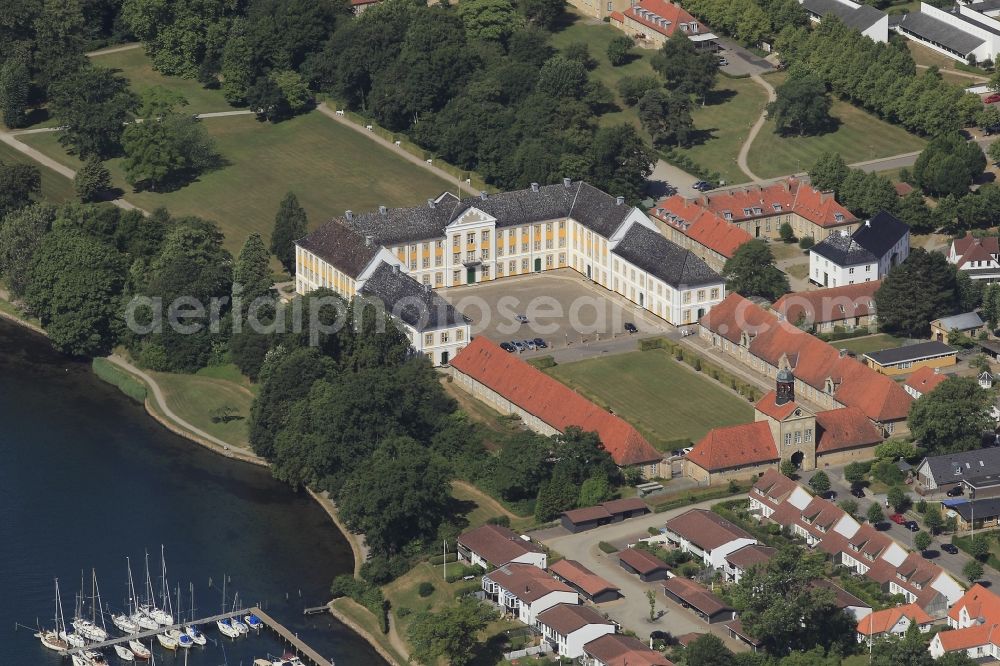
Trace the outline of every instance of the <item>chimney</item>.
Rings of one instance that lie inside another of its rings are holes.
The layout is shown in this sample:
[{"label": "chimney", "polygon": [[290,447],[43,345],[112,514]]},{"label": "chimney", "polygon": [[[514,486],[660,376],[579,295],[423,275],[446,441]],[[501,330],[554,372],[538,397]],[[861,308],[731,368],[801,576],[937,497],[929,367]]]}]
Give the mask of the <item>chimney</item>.
[{"label": "chimney", "polygon": [[382,205],[379,206],[379,211],[380,215],[384,216],[387,214],[387,210],[386,206]]},{"label": "chimney", "polygon": [[353,212],[350,210],[346,210],[345,213],[345,218],[349,221],[353,219]]},{"label": "chimney", "polygon": [[393,271],[396,275],[401,273],[401,269],[399,264],[393,264]]},{"label": "chimney", "polygon": [[839,348],[839,357],[842,358],[846,358],[849,354],[849,350],[845,348],[841,348],[840,350]]},{"label": "chimney", "polygon": [[431,285],[428,283],[426,283],[422,285],[425,293],[430,293],[431,291]]},{"label": "chimney", "polygon": [[616,199],[616,205],[620,206],[624,204],[625,198],[622,196],[617,196]]},{"label": "chimney", "polygon": [[850,236],[850,232],[846,229],[844,229],[840,232],[843,237],[848,237]]},{"label": "chimney", "polygon": [[373,244],[374,238],[370,235],[366,235],[365,238],[365,246],[370,248]]},{"label": "chimney", "polygon": [[531,185],[531,189],[534,193],[539,191],[539,184],[536,182],[532,182]]},{"label": "chimney", "polygon": [[791,179],[786,179],[783,183],[783,187],[786,192],[790,192],[791,187],[790,180]]},{"label": "chimney", "polygon": [[487,199],[487,195],[486,191],[480,191],[479,195],[481,200],[485,200]]},{"label": "chimney", "polygon": [[824,203],[828,202],[832,195],[833,194],[829,191],[825,191],[820,193],[820,203]]},{"label": "chimney", "polygon": [[568,189],[571,188],[572,182],[571,178],[565,177],[563,179],[563,183],[564,187]]},{"label": "chimney", "polygon": [[427,198],[427,203],[428,207],[432,209],[436,208],[436,204],[435,204],[434,200],[429,198],[428,200]]}]

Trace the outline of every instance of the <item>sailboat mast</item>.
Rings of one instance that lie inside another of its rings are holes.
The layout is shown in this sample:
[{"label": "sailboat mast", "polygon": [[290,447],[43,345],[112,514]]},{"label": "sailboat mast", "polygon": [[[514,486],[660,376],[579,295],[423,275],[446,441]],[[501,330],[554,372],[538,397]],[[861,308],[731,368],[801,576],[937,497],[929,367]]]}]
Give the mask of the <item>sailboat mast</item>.
[{"label": "sailboat mast", "polygon": [[98,613],[101,620],[101,625],[106,631],[106,625],[104,617],[103,608],[96,576],[96,570],[92,569],[93,583],[96,595],[96,605],[95,609]]},{"label": "sailboat mast", "polygon": [[60,589],[59,588],[58,578],[55,579],[56,605],[55,629],[57,636],[61,636],[64,631],[65,633],[65,622],[62,609]]},{"label": "sailboat mast", "polygon": [[170,599],[168,583],[166,575],[166,570],[164,550],[164,547],[161,543],[161,602],[163,605],[163,609],[169,612],[170,610]]}]

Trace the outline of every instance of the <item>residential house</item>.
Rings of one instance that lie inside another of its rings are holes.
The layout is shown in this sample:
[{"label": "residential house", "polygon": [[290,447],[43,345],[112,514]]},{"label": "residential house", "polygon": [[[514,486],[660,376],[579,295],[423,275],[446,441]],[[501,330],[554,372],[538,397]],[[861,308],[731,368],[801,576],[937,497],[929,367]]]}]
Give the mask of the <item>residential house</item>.
[{"label": "residential house", "polygon": [[955,265],[973,280],[981,280],[987,282],[994,282],[1000,280],[1000,238],[994,236],[978,237],[968,233],[963,237],[952,241],[947,257],[949,262]]},{"label": "residential house", "polygon": [[847,27],[855,29],[876,42],[884,43],[888,42],[889,18],[885,12],[880,11],[869,5],[861,4],[848,0],[799,0],[813,22],[819,22],[824,17],[831,14],[838,17]]},{"label": "residential house", "polygon": [[880,212],[850,234],[845,230],[829,236],[809,250],[809,280],[822,287],[834,287],[883,279],[893,267],[905,261],[910,252],[910,233],[908,225],[886,212]]},{"label": "residential house", "polygon": [[645,479],[669,475],[669,466],[664,462],[663,457],[634,427],[513,354],[509,354],[484,336],[477,336],[451,363],[451,373],[457,385],[503,414],[517,414],[528,428],[543,435],[551,436],[564,432],[569,426],[576,426],[587,432],[596,432],[605,448],[620,468],[637,468]]},{"label": "residential house", "polygon": [[730,223],[719,215],[700,204],[698,200],[687,199],[678,195],[673,195],[662,200],[653,208],[648,211],[648,215],[656,222],[659,229],[669,240],[689,250],[702,259],[714,270],[722,271],[727,260],[731,258],[739,247],[753,238],[750,234],[738,225]]},{"label": "residential house", "polygon": [[730,637],[747,645],[754,652],[758,651],[763,647],[763,642],[750,634],[744,628],[740,619],[737,618],[725,623],[725,625],[729,632]]},{"label": "residential house", "polygon": [[653,650],[640,641],[633,637],[620,634],[607,634],[588,643],[584,647],[584,654],[581,662],[583,666],[674,666],[662,653]]},{"label": "residential house", "polygon": [[964,652],[972,659],[985,661],[984,657],[1000,658],[1000,596],[979,584],[975,584],[953,605],[947,616],[947,622],[951,630],[937,632],[930,642],[929,650],[933,658],[938,658],[949,652]]},{"label": "residential house", "polygon": [[742,547],[725,556],[725,569],[727,580],[736,583],[740,582],[743,575],[753,568],[758,567],[763,568],[777,552],[775,548],[758,544],[751,544]]},{"label": "residential house", "polygon": [[931,339],[950,345],[949,335],[959,333],[972,338],[977,337],[979,333],[986,331],[986,325],[977,312],[969,312],[935,320],[931,322]]},{"label": "residential house", "polygon": [[795,401],[795,376],[788,370],[780,370],[776,378],[776,390],[768,393],[756,404],[754,423],[712,429],[685,457],[684,474],[702,483],[711,484],[760,474],[786,458],[805,471],[829,464],[839,464],[849,460],[871,457],[874,449],[883,439],[882,434],[862,411],[855,407],[842,407],[815,413]]},{"label": "residential house", "polygon": [[667,598],[690,609],[704,621],[711,624],[733,620],[736,616],[735,610],[704,587],[693,581],[683,577],[674,577],[663,581],[662,585]]},{"label": "residential house", "polygon": [[633,497],[607,501],[594,506],[571,510],[564,512],[561,517],[561,523],[569,532],[576,533],[599,527],[603,525],[622,521],[626,519],[650,513],[649,506],[639,498]]},{"label": "residential house", "polygon": [[682,551],[702,560],[705,566],[723,570],[726,566],[726,557],[745,546],[756,544],[757,540],[751,534],[712,511],[703,509],[692,509],[665,522],[664,534],[668,542]]},{"label": "residential house", "polygon": [[978,477],[987,477],[1000,474],[1000,448],[992,447],[983,449],[926,457],[916,466],[914,489],[922,495],[939,493],[943,494],[959,485],[965,479],[974,479]]},{"label": "residential house", "polygon": [[577,659],[583,655],[584,645],[604,635],[616,633],[616,625],[590,607],[574,604],[559,604],[537,614],[536,627],[541,633],[544,640],[551,645],[561,658]]},{"label": "residential house", "polygon": [[949,367],[957,363],[957,351],[944,343],[935,340],[901,347],[881,350],[867,353],[863,355],[863,359],[869,367],[882,374],[893,376],[907,374],[922,367],[928,367],[934,369]]},{"label": "residential house", "polygon": [[612,584],[605,579],[599,576],[575,560],[565,559],[556,562],[549,567],[549,571],[553,576],[572,587],[583,597],[593,603],[602,603],[620,598],[620,588]]},{"label": "residential house", "polygon": [[499,605],[504,613],[512,615],[521,622],[529,626],[536,626],[537,616],[542,612],[559,604],[579,604],[578,594],[567,585],[553,578],[543,570],[531,565],[511,563],[484,575],[482,579],[482,587],[487,599]]},{"label": "residential house", "polygon": [[856,620],[860,620],[866,617],[872,612],[872,608],[864,601],[828,580],[824,579],[817,579],[812,582],[812,586],[829,590],[833,593],[836,606],[840,609],[848,613]]},{"label": "residential house", "polygon": [[992,497],[984,499],[966,500],[967,499],[946,500],[944,504],[946,516],[955,517],[958,529],[963,531],[973,529],[987,529],[996,528],[1000,523],[1000,497]]},{"label": "residential house", "polygon": [[665,0],[633,0],[631,5],[620,11],[612,11],[610,15],[611,25],[618,28],[634,39],[641,48],[658,49],[671,37],[678,32],[686,36],[699,52],[713,52],[719,49],[718,38],[704,25],[679,5]]},{"label": "residential house", "polygon": [[669,566],[665,562],[647,550],[640,548],[627,547],[618,553],[620,566],[628,572],[639,576],[640,580],[647,582],[666,579]]},{"label": "residential house", "polygon": [[870,613],[863,619],[859,621],[856,628],[858,641],[869,644],[876,639],[888,637],[901,637],[905,635],[911,626],[915,624],[921,633],[928,633],[934,621],[925,611],[916,604],[911,603]]},{"label": "residential house", "polygon": [[496,568],[512,563],[528,564],[544,570],[547,565],[547,556],[544,550],[525,536],[521,536],[506,527],[490,524],[486,524],[458,536],[457,547],[459,559],[467,561],[471,564],[485,569]]},{"label": "residential house", "polygon": [[962,479],[961,484],[966,495],[970,500],[975,499],[981,500],[991,498],[1000,497],[1000,474],[987,474],[973,477],[967,477]]},{"label": "residential house", "polygon": [[881,280],[876,280],[803,292],[795,292],[784,295],[773,304],[772,308],[780,318],[804,330],[823,333],[839,328],[849,331],[862,328],[872,331],[877,330],[877,319],[874,295],[881,285]]},{"label": "residential house", "polygon": [[948,375],[941,374],[938,368],[927,366],[922,366],[909,376],[903,386],[904,390],[915,399],[918,399],[924,395],[931,392],[939,385],[948,378]]},{"label": "residential house", "polygon": [[928,2],[920,2],[919,10],[905,13],[895,21],[892,27],[895,31],[926,47],[964,63],[993,59],[1000,50],[1000,22],[996,17],[996,10],[990,0],[975,2],[958,2],[954,7],[940,8]]},{"label": "residential house", "polygon": [[794,375],[794,391],[803,404],[814,404],[822,410],[833,410],[843,407],[856,407],[886,436],[908,433],[906,419],[913,399],[903,388],[889,378],[881,375],[827,343],[779,319],[775,315],[737,294],[731,294],[700,320],[699,334],[710,346],[739,361],[753,371],[775,379],[780,370],[790,370]]},{"label": "residential house", "polygon": [[692,201],[728,222],[741,228],[753,238],[779,239],[781,226],[786,223],[790,225],[795,236],[802,238],[808,236],[814,238],[817,242],[842,231],[850,232],[858,227],[859,221],[853,214],[835,200],[832,192],[824,192],[797,178],[792,177],[767,185],[755,185],[703,194]]}]

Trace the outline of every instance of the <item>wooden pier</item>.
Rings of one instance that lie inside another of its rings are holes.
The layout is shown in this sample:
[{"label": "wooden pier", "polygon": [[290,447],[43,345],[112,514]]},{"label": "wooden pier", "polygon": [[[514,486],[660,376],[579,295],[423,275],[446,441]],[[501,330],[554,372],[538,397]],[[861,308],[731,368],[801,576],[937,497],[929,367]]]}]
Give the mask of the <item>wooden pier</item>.
[{"label": "wooden pier", "polygon": [[257,609],[243,609],[200,619],[196,621],[180,623],[155,629],[110,639],[99,643],[93,643],[80,648],[74,648],[63,651],[66,656],[89,650],[95,650],[120,644],[133,640],[142,640],[146,638],[153,638],[157,635],[173,629],[180,629],[191,624],[199,625],[213,623],[219,620],[244,615]]},{"label": "wooden pier", "polygon": [[255,606],[250,611],[259,617],[266,626],[273,631],[294,649],[299,656],[304,658],[311,662],[314,666],[334,666],[334,660],[325,658],[290,631],[267,614]]}]

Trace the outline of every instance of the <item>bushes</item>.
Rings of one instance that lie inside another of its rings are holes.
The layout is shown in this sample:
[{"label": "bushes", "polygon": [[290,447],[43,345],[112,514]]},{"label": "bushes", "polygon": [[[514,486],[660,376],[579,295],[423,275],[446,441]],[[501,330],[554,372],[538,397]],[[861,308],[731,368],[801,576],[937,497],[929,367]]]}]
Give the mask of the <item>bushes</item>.
[{"label": "bushes", "polygon": [[657,349],[664,349],[673,350],[676,345],[674,342],[666,338],[659,337],[655,338],[647,338],[639,340],[639,351],[649,351]]},{"label": "bushes", "polygon": [[447,556],[441,555],[435,555],[428,559],[428,563],[432,565],[437,566],[442,564],[446,562],[451,563],[457,561],[457,553],[449,552]]},{"label": "bushes", "polygon": [[541,370],[554,367],[557,364],[552,355],[548,355],[540,357],[534,358],[528,361],[529,364]]},{"label": "bushes", "polygon": [[434,585],[428,581],[424,581],[419,584],[418,589],[418,595],[423,598],[429,597],[434,593],[435,589]]},{"label": "bushes", "polygon": [[669,163],[679,167],[700,179],[716,184],[720,183],[721,177],[719,172],[710,172],[706,169],[692,160],[690,157],[671,148],[665,148],[660,151],[661,157]]},{"label": "bushes", "polygon": [[813,236],[805,236],[799,240],[799,247],[803,250],[808,250],[814,246],[815,241]]},{"label": "bushes", "polygon": [[367,582],[348,575],[341,575],[334,580],[331,586],[331,593],[334,598],[345,597],[350,598],[370,611],[376,618],[383,633],[388,633],[388,603],[385,599],[380,588]]},{"label": "bushes", "polygon": [[619,550],[612,545],[604,541],[599,541],[598,546],[603,553],[612,554],[617,552]]}]

